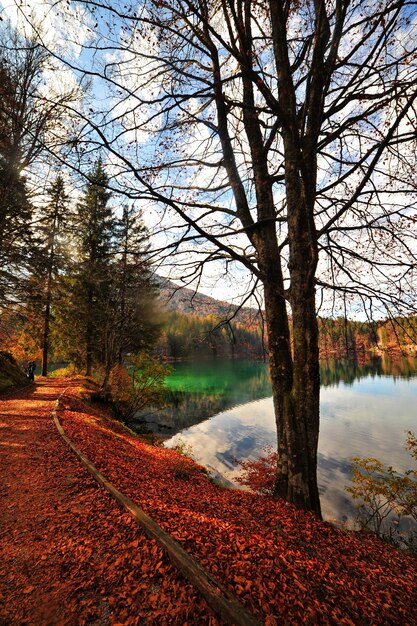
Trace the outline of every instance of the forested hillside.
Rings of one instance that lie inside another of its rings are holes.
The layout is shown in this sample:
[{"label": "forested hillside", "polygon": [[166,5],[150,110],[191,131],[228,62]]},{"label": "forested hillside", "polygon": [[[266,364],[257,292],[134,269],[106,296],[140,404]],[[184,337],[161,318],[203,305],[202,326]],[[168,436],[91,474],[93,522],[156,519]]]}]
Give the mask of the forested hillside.
[{"label": "forested hillside", "polygon": [[[163,329],[156,350],[159,356],[177,359],[213,357],[261,359],[267,356],[267,337],[262,315],[259,311],[246,307],[240,309],[224,301],[220,301],[190,289],[178,286],[168,280],[158,279],[159,297],[167,312],[164,319]],[[399,318],[370,323],[348,320],[344,318],[319,318],[319,347],[321,357],[352,358],[360,358],[381,353],[417,355],[417,317]]]},{"label": "forested hillside", "polygon": [[250,326],[257,325],[262,325],[263,314],[257,308],[243,307],[239,307],[228,302],[219,300],[189,288],[177,285],[168,279],[157,276],[155,276],[154,281],[158,288],[159,298],[163,305],[165,310],[181,314],[193,315],[199,317],[211,316],[224,322],[228,320],[235,321],[246,324]]},{"label": "forested hillside", "polygon": [[204,315],[191,315],[175,312],[168,312],[162,333],[157,345],[158,354],[175,359],[180,358],[203,357],[250,358],[260,359],[264,357],[264,335],[260,323],[253,323],[249,325],[239,321],[223,322],[223,318],[219,315],[210,314]]}]

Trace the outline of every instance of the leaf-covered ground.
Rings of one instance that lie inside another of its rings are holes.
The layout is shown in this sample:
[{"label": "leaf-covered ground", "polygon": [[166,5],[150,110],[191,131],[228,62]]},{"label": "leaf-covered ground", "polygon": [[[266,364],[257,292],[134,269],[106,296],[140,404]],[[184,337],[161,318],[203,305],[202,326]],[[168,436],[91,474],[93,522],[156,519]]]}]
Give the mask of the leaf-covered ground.
[{"label": "leaf-covered ground", "polygon": [[398,552],[372,535],[348,533],[321,522],[283,502],[277,502],[245,492],[221,489],[210,483],[201,468],[174,452],[145,444],[93,406],[79,399],[77,381],[48,381],[0,401],[1,473],[0,624],[140,624],[215,625],[219,623],[197,592],[175,570],[153,541],[149,540],[92,479],[56,431],[50,416],[53,399],[68,385],[58,416],[68,436],[114,485],[143,508],[193,556],[229,588],[262,624],[391,624],[416,625],[417,587],[416,558]]},{"label": "leaf-covered ground", "polygon": [[69,381],[48,381],[0,399],[0,625],[28,624],[32,626],[94,624],[176,624],[217,623],[212,612],[192,586],[183,580],[158,546],[144,535],[133,521],[90,476],[58,433],[51,417],[53,402]]}]

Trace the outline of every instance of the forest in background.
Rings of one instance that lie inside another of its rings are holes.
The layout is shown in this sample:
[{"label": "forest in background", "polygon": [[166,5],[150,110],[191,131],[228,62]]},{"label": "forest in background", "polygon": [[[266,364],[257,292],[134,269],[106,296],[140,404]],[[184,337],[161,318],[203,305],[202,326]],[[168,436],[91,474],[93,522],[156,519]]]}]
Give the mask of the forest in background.
[{"label": "forest in background", "polygon": [[[250,309],[237,313],[235,318],[225,323],[225,317],[213,312],[203,315],[201,305],[199,315],[172,310],[167,313],[155,351],[159,357],[173,359],[207,358],[211,357],[253,359],[264,359],[267,355],[267,337],[260,315]],[[321,358],[358,359],[362,361],[368,357],[383,354],[417,356],[417,316],[369,323],[343,319],[319,318],[319,346]],[[210,304],[210,310],[214,311],[214,299]],[[222,311],[226,303],[219,303]]]}]

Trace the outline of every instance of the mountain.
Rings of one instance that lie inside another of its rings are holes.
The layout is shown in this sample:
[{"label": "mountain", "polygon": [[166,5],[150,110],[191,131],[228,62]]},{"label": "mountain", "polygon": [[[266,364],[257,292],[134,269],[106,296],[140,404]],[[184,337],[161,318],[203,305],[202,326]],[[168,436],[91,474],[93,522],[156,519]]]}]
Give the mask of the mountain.
[{"label": "mountain", "polygon": [[234,315],[234,320],[243,323],[256,324],[261,321],[261,316],[257,309],[246,307],[242,307],[239,311],[237,306],[225,301],[221,301],[188,288],[177,285],[168,279],[158,276],[156,281],[159,291],[159,299],[165,308],[169,311],[174,311],[178,313],[203,317],[210,315],[218,317],[222,320],[226,320]]}]

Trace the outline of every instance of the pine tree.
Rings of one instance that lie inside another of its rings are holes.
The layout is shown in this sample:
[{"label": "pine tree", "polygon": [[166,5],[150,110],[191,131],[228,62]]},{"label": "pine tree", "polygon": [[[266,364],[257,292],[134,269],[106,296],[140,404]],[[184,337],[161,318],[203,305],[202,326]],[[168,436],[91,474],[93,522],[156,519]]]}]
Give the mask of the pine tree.
[{"label": "pine tree", "polygon": [[76,248],[76,257],[66,273],[60,279],[60,297],[54,308],[54,321],[53,342],[56,353],[73,363],[78,371],[83,369],[88,377],[92,375],[93,367],[98,366],[104,370],[102,388],[107,390],[110,373],[115,364],[122,364],[127,354],[135,354],[151,347],[161,328],[154,307],[155,291],[151,278],[151,269],[148,252],[148,234],[140,214],[134,207],[122,207],[120,216],[116,218],[109,203],[108,178],[100,158],[88,176],[88,181],[74,218],[74,240]]},{"label": "pine tree", "polygon": [[78,273],[76,284],[81,299],[80,304],[84,320],[85,372],[87,376],[91,376],[94,359],[99,362],[103,361],[102,347],[100,340],[100,329],[104,327],[106,322],[105,313],[110,292],[111,277],[110,266],[114,245],[113,241],[114,221],[112,210],[108,203],[110,196],[108,189],[108,178],[100,158],[89,175],[83,198],[78,204],[76,223],[79,248]]},{"label": "pine tree", "polygon": [[50,337],[51,309],[56,295],[56,284],[59,271],[64,265],[64,254],[62,248],[62,234],[68,220],[67,196],[65,192],[65,185],[62,176],[58,175],[49,188],[49,202],[43,210],[40,227],[40,232],[43,236],[42,249],[42,264],[39,273],[43,280],[43,321],[42,344],[42,367],[41,376],[47,376]]},{"label": "pine tree", "polygon": [[106,388],[111,368],[117,363],[121,365],[126,354],[148,349],[153,343],[159,333],[160,327],[155,311],[154,300],[157,293],[151,279],[151,270],[148,254],[148,233],[141,216],[134,207],[123,206],[121,217],[116,220],[115,229],[116,252],[112,266],[112,283],[111,296],[108,301],[106,331],[104,335],[105,347],[105,375],[102,387]]},{"label": "pine tree", "polygon": [[126,352],[136,352],[140,349],[144,349],[154,342],[157,325],[152,304],[156,296],[156,289],[151,280],[151,267],[148,255],[149,243],[149,236],[141,215],[134,207],[124,206],[122,216],[117,225],[117,233],[118,251],[115,274],[118,283],[117,287],[120,318],[117,361],[120,365]]}]

